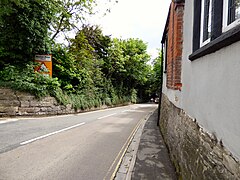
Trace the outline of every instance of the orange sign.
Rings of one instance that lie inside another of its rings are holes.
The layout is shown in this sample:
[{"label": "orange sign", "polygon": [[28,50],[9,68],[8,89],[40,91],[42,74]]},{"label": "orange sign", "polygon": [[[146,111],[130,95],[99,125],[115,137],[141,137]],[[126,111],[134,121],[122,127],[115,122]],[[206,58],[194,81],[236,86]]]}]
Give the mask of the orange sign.
[{"label": "orange sign", "polygon": [[35,55],[35,62],[41,63],[40,64],[39,66],[35,68],[35,72],[36,71],[42,74],[46,75],[50,77],[52,77],[52,55]]}]

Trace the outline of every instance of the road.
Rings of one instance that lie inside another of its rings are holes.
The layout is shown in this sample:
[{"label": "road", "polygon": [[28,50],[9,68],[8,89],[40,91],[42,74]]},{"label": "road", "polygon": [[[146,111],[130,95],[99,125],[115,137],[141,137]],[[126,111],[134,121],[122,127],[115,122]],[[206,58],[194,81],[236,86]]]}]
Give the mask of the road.
[{"label": "road", "polygon": [[153,104],[139,104],[85,113],[71,115],[40,118],[33,118],[13,119],[9,121],[0,121],[0,180],[16,180],[40,179],[69,180],[73,179],[82,180],[97,180],[110,179],[131,136],[138,123],[151,112],[155,110],[157,106]]}]

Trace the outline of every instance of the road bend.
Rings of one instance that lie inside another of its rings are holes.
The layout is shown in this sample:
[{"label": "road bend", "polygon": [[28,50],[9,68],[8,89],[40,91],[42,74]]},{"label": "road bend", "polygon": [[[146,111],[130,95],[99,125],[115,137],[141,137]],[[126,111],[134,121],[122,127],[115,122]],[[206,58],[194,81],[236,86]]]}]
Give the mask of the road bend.
[{"label": "road bend", "polygon": [[31,118],[13,119],[0,121],[0,180],[26,180],[39,179],[50,180],[54,179],[59,180],[97,180],[110,179],[123,153],[134,130],[140,121],[157,108],[156,104],[138,104],[86,113],[70,115],[39,118]]}]

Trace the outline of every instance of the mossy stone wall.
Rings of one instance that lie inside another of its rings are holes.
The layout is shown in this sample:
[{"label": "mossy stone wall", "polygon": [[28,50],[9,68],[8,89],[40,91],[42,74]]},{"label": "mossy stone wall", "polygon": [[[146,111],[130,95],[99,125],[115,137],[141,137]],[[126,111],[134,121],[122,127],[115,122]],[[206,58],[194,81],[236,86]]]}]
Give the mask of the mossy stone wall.
[{"label": "mossy stone wall", "polygon": [[9,116],[26,116],[47,115],[51,115],[66,114],[73,113],[75,112],[70,105],[65,106],[61,105],[60,106],[54,97],[45,97],[40,100],[36,98],[32,95],[28,93],[26,93],[15,91],[11,89],[5,88],[0,88],[0,117]]},{"label": "mossy stone wall", "polygon": [[165,141],[169,149],[171,159],[175,165],[177,171],[179,175],[179,179],[194,180],[205,180],[228,179],[235,180],[240,179],[240,165],[239,160],[234,158],[231,154],[217,138],[214,134],[209,134],[206,132],[198,125],[197,120],[190,117],[182,110],[173,105],[168,99],[166,95],[162,94],[162,100],[160,122],[160,127]]}]

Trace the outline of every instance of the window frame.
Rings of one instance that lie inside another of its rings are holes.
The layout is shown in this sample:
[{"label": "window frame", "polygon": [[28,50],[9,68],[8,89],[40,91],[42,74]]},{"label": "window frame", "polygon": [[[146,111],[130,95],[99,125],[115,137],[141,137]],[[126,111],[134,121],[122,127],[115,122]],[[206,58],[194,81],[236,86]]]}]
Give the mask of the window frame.
[{"label": "window frame", "polygon": [[[211,40],[212,30],[213,20],[212,22],[213,4],[213,0],[207,0],[202,0],[201,5],[201,14],[200,31],[200,47],[204,46],[210,42]],[[209,36],[206,40],[204,39],[205,33],[208,33],[208,30],[209,26],[211,30],[210,34],[210,38]],[[206,3],[207,1],[211,2],[210,3],[208,10],[208,15],[206,15],[206,7],[205,9]],[[206,23],[206,18],[204,17],[208,16],[208,19]]]},{"label": "window frame", "polygon": [[189,55],[189,60],[192,61],[198,60],[200,58],[204,56],[215,52],[223,48],[231,45],[232,44],[240,41],[240,24],[239,24],[225,32],[221,31],[223,30],[223,20],[224,14],[223,12],[227,5],[223,6],[224,1],[227,2],[224,0],[213,0],[213,6],[212,29],[212,33],[211,40],[209,43],[202,47],[200,47],[200,39],[201,33],[200,35],[201,27],[201,16],[202,0],[194,0],[193,16],[193,25],[192,46],[192,54]]},{"label": "window frame", "polygon": [[228,22],[229,16],[229,0],[223,0],[223,24],[222,31],[224,32],[228,31],[233,28],[239,25],[240,25],[240,18],[239,18],[235,20],[229,24]]}]

